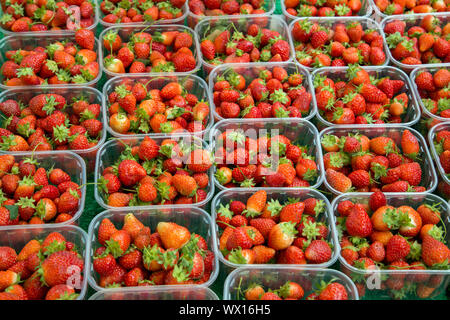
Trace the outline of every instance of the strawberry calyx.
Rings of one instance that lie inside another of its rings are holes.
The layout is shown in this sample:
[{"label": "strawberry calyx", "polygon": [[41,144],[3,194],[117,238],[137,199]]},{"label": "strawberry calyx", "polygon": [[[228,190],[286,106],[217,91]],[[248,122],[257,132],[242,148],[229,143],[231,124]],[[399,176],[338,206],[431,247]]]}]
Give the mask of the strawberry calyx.
[{"label": "strawberry calyx", "polygon": [[420,260],[422,251],[422,247],[420,243],[417,241],[413,241],[415,242],[410,243],[410,251],[407,257],[406,258],[411,260],[416,261]]},{"label": "strawberry calyx", "polygon": [[16,205],[23,209],[26,208],[30,208],[35,209],[36,207],[35,203],[34,205],[35,200],[33,198],[25,197],[20,197],[18,201],[17,200]]},{"label": "strawberry calyx", "polygon": [[116,259],[123,255],[124,253],[120,246],[119,242],[115,240],[111,240],[111,239],[104,242],[106,243],[106,247],[107,249],[114,257]]},{"label": "strawberry calyx", "polygon": [[228,256],[228,261],[229,261],[236,264],[247,264],[247,259],[243,256],[241,247],[239,247],[232,250],[231,251]]}]

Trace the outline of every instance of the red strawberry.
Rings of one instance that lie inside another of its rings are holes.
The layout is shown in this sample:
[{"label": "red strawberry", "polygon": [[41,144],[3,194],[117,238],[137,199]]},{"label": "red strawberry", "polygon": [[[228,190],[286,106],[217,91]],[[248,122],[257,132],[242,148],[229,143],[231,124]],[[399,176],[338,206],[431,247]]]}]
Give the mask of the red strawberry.
[{"label": "red strawberry", "polygon": [[330,260],[332,255],[332,251],[328,243],[323,240],[313,240],[310,244],[305,251],[305,256],[309,263],[319,264],[324,263]]},{"label": "red strawberry", "polygon": [[368,236],[372,233],[373,229],[371,220],[367,213],[362,205],[356,204],[350,209],[349,214],[345,222],[348,234],[352,236],[362,237],[363,238]]},{"label": "red strawberry", "polygon": [[386,260],[390,263],[401,260],[407,256],[409,254],[410,250],[410,245],[406,239],[401,236],[397,235],[394,235],[389,241],[386,246]]}]

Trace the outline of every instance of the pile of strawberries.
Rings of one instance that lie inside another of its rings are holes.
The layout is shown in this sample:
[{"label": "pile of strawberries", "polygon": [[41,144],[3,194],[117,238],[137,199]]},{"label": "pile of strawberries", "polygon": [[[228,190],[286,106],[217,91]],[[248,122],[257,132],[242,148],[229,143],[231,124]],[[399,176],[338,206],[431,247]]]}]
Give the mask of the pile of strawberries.
[{"label": "pile of strawberries", "polygon": [[79,210],[80,200],[82,193],[78,184],[72,181],[68,173],[59,168],[54,168],[46,169],[40,166],[38,161],[32,157],[28,157],[17,162],[13,155],[0,155],[0,175],[1,179],[0,200],[1,204],[0,209],[0,226],[53,223],[61,223],[71,219],[75,213]]},{"label": "pile of strawberries", "polygon": [[93,259],[93,269],[99,276],[98,285],[104,288],[164,285],[178,285],[201,284],[209,280],[214,267],[215,257],[213,252],[209,250],[205,239],[200,235],[191,232],[185,227],[173,222],[159,222],[153,232],[130,212],[124,217],[123,226],[119,230],[107,217],[101,221],[98,231],[98,242],[101,246],[96,249]]},{"label": "pile of strawberries", "polygon": [[150,1],[135,1],[127,0],[123,1],[113,0],[102,0],[100,4],[100,8],[103,14],[102,20],[107,23],[113,24],[120,23],[139,23],[148,22],[152,23],[159,20],[170,20],[178,18],[182,16],[183,12],[182,8],[186,1],[187,0],[175,0],[163,1],[159,0],[154,2]]},{"label": "pile of strawberries", "polygon": [[138,146],[131,147],[127,145],[114,164],[104,169],[99,178],[99,188],[109,206],[115,207],[153,205],[186,204],[198,203],[206,199],[207,195],[206,189],[210,183],[208,171],[212,164],[209,152],[193,142],[189,144],[182,141],[178,142],[169,138],[164,140],[159,144],[154,140],[146,136]]},{"label": "pile of strawberries", "polygon": [[450,42],[447,40],[450,33],[450,23],[444,23],[436,17],[432,15],[427,15],[421,20],[419,24],[407,28],[406,22],[401,20],[394,20],[387,23],[384,27],[384,31],[387,44],[390,49],[393,58],[401,63],[410,65],[425,64],[433,64],[446,63],[450,61]]},{"label": "pile of strawberries", "polygon": [[209,118],[210,108],[208,102],[200,101],[197,96],[189,92],[183,85],[178,82],[169,82],[160,89],[148,89],[149,82],[158,82],[158,79],[153,78],[148,81],[140,80],[125,79],[118,84],[108,96],[109,106],[109,124],[113,131],[121,134],[125,134],[193,132],[198,132],[204,130]]},{"label": "pile of strawberries", "polygon": [[342,1],[324,0],[318,0],[320,1],[313,0],[309,1],[291,0],[283,0],[286,8],[286,12],[293,16],[297,16],[301,17],[312,16],[326,17],[339,16],[357,16],[362,7],[361,0],[346,0]]},{"label": "pile of strawberries", "polygon": [[188,2],[189,8],[192,13],[199,16],[211,16],[234,15],[260,14],[264,14],[266,11],[263,5],[264,5],[265,0],[246,0],[242,1],[232,0],[192,0]]},{"label": "pile of strawberries", "polygon": [[[346,72],[346,79],[338,79],[334,80],[326,75],[317,74],[313,82],[315,88],[317,105],[320,115],[329,122],[336,124],[369,124],[400,123],[404,121],[408,108],[413,108],[410,105],[408,96],[405,92],[405,84],[403,80],[397,79],[392,79],[388,76],[376,79],[365,70],[357,65],[351,65]],[[331,72],[330,76],[334,76]]]},{"label": "pile of strawberries", "polygon": [[338,22],[332,27],[313,22],[308,19],[297,21],[293,26],[292,33],[297,61],[303,65],[309,67],[340,67],[352,64],[371,65],[381,65],[385,63],[386,57],[384,50],[383,39],[379,32],[373,29],[364,29],[360,21],[354,21],[346,24]]},{"label": "pile of strawberries", "polygon": [[424,0],[420,1],[412,0],[401,1],[381,0],[374,0],[375,4],[382,13],[386,15],[395,15],[412,13],[415,14],[422,14],[434,12],[442,12],[449,11],[447,3],[443,0],[430,1]]},{"label": "pile of strawberries", "polygon": [[169,31],[159,32],[157,31],[150,33],[144,30],[131,33],[127,42],[117,31],[113,30],[108,31],[104,36],[102,40],[103,44],[104,56],[103,64],[106,70],[115,73],[137,73],[160,72],[187,72],[195,69],[197,63],[193,53],[196,49],[193,37],[188,31]]},{"label": "pile of strawberries", "polygon": [[439,157],[439,161],[446,175],[450,178],[450,130],[445,130],[445,129],[435,133],[436,134],[434,140],[434,145],[436,152],[437,153]]},{"label": "pile of strawberries", "polygon": [[96,78],[99,73],[99,65],[97,61],[97,53],[94,51],[95,41],[94,33],[90,30],[84,29],[79,29],[75,34],[74,43],[70,40],[66,41],[56,41],[51,43],[45,47],[37,46],[33,50],[27,49],[10,50],[5,52],[6,61],[1,65],[1,74],[3,77],[3,84],[7,86],[49,85],[76,84],[86,83]]},{"label": "pile of strawberries", "polygon": [[333,135],[324,135],[321,142],[324,153],[323,160],[328,184],[334,189],[341,193],[352,192],[372,192],[380,190],[384,192],[425,192],[426,188],[420,185],[422,181],[422,173],[421,164],[417,162],[421,155],[419,141],[410,130],[406,129],[402,132],[397,132],[392,138],[382,135],[370,139],[365,135],[360,133],[350,134],[340,137]]},{"label": "pile of strawberries", "polygon": [[43,239],[39,240],[35,239],[31,240],[25,244],[18,254],[15,249],[7,246],[0,247],[0,300],[75,300],[79,295],[78,290],[69,285],[71,277],[76,276],[74,272],[83,272],[84,266],[84,261],[75,244],[69,241],[59,232],[52,232]]},{"label": "pile of strawberries", "polygon": [[0,25],[3,29],[14,32],[40,32],[50,30],[75,30],[78,26],[82,28],[87,28],[94,24],[95,16],[95,1],[85,0],[62,0],[60,1],[33,1],[29,2],[23,1],[2,1],[2,9],[3,13],[0,18]]},{"label": "pile of strawberries", "polygon": [[303,85],[305,79],[301,73],[289,73],[285,68],[276,66],[271,70],[265,69],[259,70],[256,74],[245,77],[240,73],[230,69],[226,71],[215,79],[213,97],[216,111],[218,115],[224,118],[272,118],[301,117],[310,113],[312,95]]},{"label": "pile of strawberries", "polygon": [[326,215],[322,214],[326,209],[323,201],[311,197],[302,201],[296,198],[292,198],[282,204],[276,199],[267,200],[267,194],[264,189],[256,192],[248,198],[245,205],[242,201],[232,200],[228,205],[221,204],[217,211],[216,223],[223,231],[219,238],[219,248],[226,260],[236,264],[266,264],[270,263],[285,264],[323,264],[331,259],[333,253],[330,244],[327,240],[329,230],[326,224]]},{"label": "pile of strawberries", "polygon": [[217,169],[215,176],[217,182],[227,188],[238,187],[308,187],[317,181],[319,174],[317,165],[313,156],[308,155],[308,146],[299,146],[294,143],[284,135],[278,135],[270,137],[262,136],[256,140],[246,136],[242,130],[227,130],[217,137],[215,155]]},{"label": "pile of strawberries", "polygon": [[209,29],[203,36],[200,46],[203,60],[210,64],[217,65],[224,63],[272,62],[288,61],[290,57],[290,47],[288,41],[277,31],[264,27],[269,23],[268,19],[263,23],[261,22],[248,24],[248,27],[239,27],[238,23],[225,20],[226,25],[217,25]]},{"label": "pile of strawberries", "polygon": [[9,99],[0,103],[0,110],[6,118],[0,130],[0,150],[9,151],[37,151],[60,150],[79,150],[88,149],[96,146],[101,136],[103,125],[99,119],[102,107],[96,103],[90,104],[82,95],[69,101],[62,95],[53,93],[35,95],[26,104],[19,100]]},{"label": "pile of strawberries", "polygon": [[450,96],[448,90],[448,86],[450,82],[450,72],[446,67],[433,72],[427,70],[419,71],[414,80],[418,90],[419,95],[422,101],[423,106],[431,113],[440,117],[446,118],[450,118]]},{"label": "pile of strawberries", "polygon": [[[255,283],[250,284],[243,292],[243,300],[302,300],[304,297],[304,300],[348,300],[348,294],[346,288],[341,284],[332,280],[327,283],[322,281],[317,285],[313,285],[309,279],[304,279],[301,283],[292,281],[288,281],[277,289],[269,289],[266,291],[262,285]],[[305,297],[305,291],[313,291],[308,295]]]},{"label": "pile of strawberries", "polygon": [[[445,242],[445,232],[439,224],[445,212],[440,212],[438,203],[432,205],[419,202],[415,208],[408,205],[394,206],[388,205],[385,196],[382,192],[378,191],[370,196],[368,204],[356,203],[346,200],[339,203],[337,209],[337,226],[341,231],[341,257],[350,265],[356,268],[369,271],[378,268],[388,270],[405,270],[405,273],[390,274],[383,282],[382,287],[391,290],[394,297],[401,298],[408,292],[415,291],[415,295],[421,298],[428,298],[440,284],[443,279],[441,275],[432,275],[426,272],[407,275],[407,270],[419,270],[436,269],[447,270],[449,266],[450,251]],[[352,273],[353,279],[364,296],[365,285],[364,276]]]}]

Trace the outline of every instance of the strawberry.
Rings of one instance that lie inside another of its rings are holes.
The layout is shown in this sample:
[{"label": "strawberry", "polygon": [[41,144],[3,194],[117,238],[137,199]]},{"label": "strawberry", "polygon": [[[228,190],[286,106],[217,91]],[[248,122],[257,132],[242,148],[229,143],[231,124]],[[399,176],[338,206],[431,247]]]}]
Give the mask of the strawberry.
[{"label": "strawberry", "polygon": [[269,233],[268,246],[276,250],[281,250],[285,249],[291,245],[297,232],[295,229],[295,224],[291,222],[281,222],[273,227]]},{"label": "strawberry", "polygon": [[421,256],[426,266],[431,267],[436,267],[436,265],[448,265],[448,260],[450,253],[450,251],[446,245],[430,236],[426,234],[423,239],[422,248],[422,252]]},{"label": "strawberry", "polygon": [[386,260],[390,263],[396,261],[398,261],[404,258],[409,254],[410,250],[410,246],[406,239],[398,235],[394,235],[389,241],[386,246]]},{"label": "strawberry", "polygon": [[296,224],[300,223],[301,219],[305,206],[303,202],[298,202],[296,203],[288,204],[281,209],[280,216],[280,221],[283,222],[293,222]]},{"label": "strawberry", "polygon": [[0,270],[6,270],[13,266],[16,263],[17,259],[17,255],[14,249],[13,249],[9,247],[0,247]]},{"label": "strawberry", "polygon": [[176,249],[180,248],[189,241],[190,237],[190,233],[188,229],[175,223],[169,222],[159,222],[156,229],[161,238],[162,243],[163,243],[165,248],[169,249],[170,248]]},{"label": "strawberry", "polygon": [[327,169],[326,172],[326,178],[331,187],[332,187],[340,192],[347,192],[351,189],[352,185],[352,181],[347,177],[343,174],[332,169]]},{"label": "strawberry", "polygon": [[243,213],[247,216],[254,217],[260,215],[265,207],[267,199],[267,195],[266,191],[262,190],[256,192],[251,196],[247,199],[246,209]]},{"label": "strawberry", "polygon": [[372,223],[367,213],[364,208],[360,205],[357,204],[350,209],[349,214],[347,218],[345,223],[348,233],[353,236],[362,237],[367,237],[372,233],[373,229]]},{"label": "strawberry", "polygon": [[318,264],[326,262],[330,260],[332,255],[332,251],[328,243],[323,240],[313,240],[306,249],[305,252],[305,256],[307,260],[311,263]]},{"label": "strawberry", "polygon": [[420,152],[420,148],[419,143],[416,137],[409,130],[405,130],[402,134],[401,141],[401,146],[402,150],[405,155],[406,156],[411,159],[415,159],[418,155]]},{"label": "strawberry", "polygon": [[336,282],[332,282],[332,283],[327,284],[325,288],[321,290],[321,291],[318,297],[318,300],[347,300],[348,298],[347,290],[345,288],[342,284]]},{"label": "strawberry", "polygon": [[196,192],[197,188],[197,184],[194,178],[190,176],[187,176],[177,174],[173,176],[172,181],[173,185],[177,190],[179,193],[185,196],[193,196]]},{"label": "strawberry", "polygon": [[71,274],[67,271],[70,266],[76,266],[82,270],[83,270],[84,264],[83,260],[78,257],[76,253],[65,251],[60,251],[52,254],[44,261],[38,271],[41,276],[41,281],[45,284],[49,286],[54,286],[60,284],[65,284],[67,280]]},{"label": "strawberry", "polygon": [[122,184],[126,186],[130,186],[134,185],[143,178],[147,174],[145,170],[140,164],[133,160],[124,160],[119,164],[118,171],[119,175],[118,176]]},{"label": "strawberry", "polygon": [[258,245],[251,248],[255,255],[255,258],[254,263],[259,264],[265,264],[270,262],[275,256],[276,252],[274,249],[267,247],[263,245]]}]

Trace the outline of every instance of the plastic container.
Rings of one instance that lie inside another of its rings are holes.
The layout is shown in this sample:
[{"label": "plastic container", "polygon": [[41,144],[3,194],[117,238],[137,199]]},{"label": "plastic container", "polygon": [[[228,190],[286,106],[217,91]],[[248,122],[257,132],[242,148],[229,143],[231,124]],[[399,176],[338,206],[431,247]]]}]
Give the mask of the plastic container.
[{"label": "plastic container", "polygon": [[[354,18],[360,16],[366,17],[370,17],[372,13],[372,7],[370,3],[370,0],[363,0],[361,1],[362,5],[360,11],[359,11],[357,16],[353,16],[350,18]],[[294,20],[298,18],[300,18],[300,16],[294,16],[288,13],[286,9],[287,9],[285,5],[284,0],[280,0],[281,4],[282,12],[285,18],[287,23],[289,24]],[[336,18],[345,18],[339,16]],[[325,18],[327,17],[320,17],[320,19]],[[310,17],[313,18],[315,17]]]},{"label": "plastic container", "polygon": [[[0,24],[0,32],[4,34],[5,36],[20,35],[30,35],[32,36],[36,34],[46,34],[44,35],[60,34],[73,35],[75,32],[75,30],[69,30],[65,29],[61,30],[57,30],[53,31],[51,30],[27,32],[15,32],[4,29]],[[92,30],[95,34],[95,30],[99,22],[99,14],[100,10],[98,8],[96,1],[94,1],[90,3],[93,5],[94,9],[94,20],[93,24],[86,28],[84,29]],[[5,12],[3,7],[3,3],[2,6],[2,11]]]},{"label": "plastic container", "polygon": [[[372,66],[368,67],[361,67],[368,72],[370,76],[380,79],[384,77],[388,77],[392,80],[402,80],[404,83],[404,87],[395,94],[397,95],[405,92],[409,100],[409,105],[405,112],[401,125],[408,126],[412,126],[420,120],[421,112],[413,90],[413,86],[409,78],[402,70],[389,66]],[[346,73],[349,67],[341,67],[337,68],[333,67],[327,67],[325,68],[320,68],[314,71],[311,76],[311,81],[314,82],[314,80],[317,75],[330,77],[331,79],[335,81],[339,79],[347,81]],[[339,124],[335,124],[328,121],[317,111],[317,116],[319,128],[320,129],[333,126],[338,127],[344,126]],[[400,124],[388,123],[384,124],[368,124],[360,125],[356,124],[352,126],[364,128],[369,126],[370,127],[381,127],[385,126],[389,127],[398,125]]]},{"label": "plastic container", "polygon": [[[0,66],[8,60],[5,56],[6,52],[10,50],[31,50],[39,46],[44,47],[56,41],[71,41],[75,44],[75,37],[74,33],[69,34],[61,32],[54,32],[50,33],[14,33],[14,35],[5,37],[0,40]],[[70,86],[71,88],[78,87],[95,87],[102,75],[101,69],[99,67],[99,74],[92,80],[88,82],[80,84],[74,84],[72,83],[64,85],[45,85],[33,86],[36,87],[52,87],[50,88],[59,87],[63,87]],[[2,73],[0,76],[0,89],[5,90],[15,88],[15,89],[28,90],[31,86],[17,86],[13,87],[4,85],[3,83],[5,79]],[[94,50],[97,54],[97,59],[100,67],[101,54],[99,48],[100,48],[98,39],[95,39]]]},{"label": "plastic container", "polygon": [[359,300],[358,292],[353,282],[344,274],[338,271],[330,269],[313,269],[305,267],[275,266],[271,267],[267,266],[248,267],[236,269],[228,275],[224,284],[224,292],[223,294],[224,300],[243,300],[242,292],[252,283],[258,283],[267,288],[275,290],[289,281],[297,282],[302,286],[305,292],[304,298],[314,291],[310,288],[315,285],[319,285],[321,281],[328,282],[333,280],[345,286],[349,300]]},{"label": "plastic container", "polygon": [[187,32],[190,33],[193,39],[193,44],[191,49],[197,62],[196,66],[193,70],[186,72],[159,72],[135,73],[132,75],[141,76],[150,76],[183,75],[195,74],[200,69],[201,65],[199,49],[198,35],[191,29],[182,25],[171,25],[173,24],[162,25],[129,24],[120,24],[104,29],[99,37],[100,41],[100,56],[101,66],[103,71],[107,77],[107,79],[118,76],[124,75],[124,73],[116,73],[106,70],[104,63],[104,59],[109,53],[103,45],[103,37],[110,31],[115,31],[121,38],[123,43],[127,43],[130,39],[134,32],[139,32],[144,30],[149,33],[171,31]]},{"label": "plastic container", "polygon": [[[425,14],[414,14],[398,15],[388,16],[381,21],[381,26],[384,45],[386,41],[387,36],[384,31],[384,28],[387,23],[397,20],[404,21],[406,24],[405,33],[411,26],[418,26],[424,17],[431,14],[429,13]],[[403,70],[408,73],[412,71],[415,68],[424,66],[429,67],[438,67],[443,64],[421,64],[411,65],[405,64],[393,58],[390,50],[388,50],[387,56],[388,56],[392,64]],[[450,22],[450,13],[439,13],[433,12],[432,15],[440,20],[445,23]],[[379,9],[375,5],[375,10]]]},{"label": "plastic container", "polygon": [[[178,25],[183,25],[186,18],[188,14],[188,10],[187,1],[186,2],[180,9],[182,10],[182,14],[180,17],[172,19],[166,19],[158,20],[154,23],[158,25],[162,25],[167,24],[175,25],[180,24]],[[131,24],[129,23],[110,23],[103,21],[103,19],[106,15],[100,10],[99,11],[99,21],[100,25],[104,28],[108,28],[114,26],[127,26]],[[103,1],[104,0],[99,0],[99,6]]]},{"label": "plastic container", "polygon": [[138,76],[131,74],[112,78],[103,85],[103,96],[105,100],[106,117],[107,129],[110,134],[116,137],[121,138],[133,136],[134,137],[143,137],[147,135],[152,136],[157,135],[161,136],[161,133],[137,134],[121,134],[115,131],[110,127],[109,123],[110,113],[109,115],[108,100],[109,94],[114,91],[115,87],[125,80],[131,80],[133,83],[138,82],[148,83],[147,88],[148,90],[155,89],[161,89],[168,83],[176,81],[184,85],[188,92],[197,96],[199,101],[203,100],[208,103],[210,110],[209,118],[204,130],[193,133],[193,135],[204,138],[208,135],[209,131],[213,124],[214,120],[212,115],[213,103],[212,98],[207,85],[203,79],[195,75],[181,76],[183,75],[161,76]]},{"label": "plastic container", "polygon": [[[104,124],[97,145],[91,148],[83,150],[70,150],[81,156],[86,162],[88,172],[92,172],[95,167],[95,158],[97,152],[106,139],[107,134],[105,125],[106,121],[105,109],[104,107],[102,94],[96,89],[90,87],[80,86],[73,87],[66,85],[65,86],[49,87],[43,87],[39,86],[31,87],[26,87],[26,92],[23,88],[15,89],[18,87],[9,87],[12,88],[1,93],[0,94],[0,102],[10,99],[18,100],[28,105],[28,102],[36,95],[48,93],[61,94],[68,102],[73,100],[72,98],[83,96],[90,104],[99,104],[101,107],[101,112],[98,119]],[[3,128],[4,119],[0,121]],[[8,151],[0,151],[2,152],[9,153]],[[50,151],[47,153],[51,153],[55,151]]]},{"label": "plastic container", "polygon": [[[257,24],[261,27],[270,29],[271,30],[279,32],[282,37],[291,45],[291,38],[288,31],[288,26],[280,16],[273,15],[269,17],[239,16],[232,16],[208,17],[199,22],[195,27],[195,33],[198,35],[199,39],[203,39],[213,27],[220,25],[229,26],[233,24],[237,30],[242,32],[247,30],[250,25]],[[206,76],[213,70],[215,66],[205,61],[201,52],[200,53],[200,59]],[[293,52],[290,52],[290,57],[286,62],[292,61],[294,58]]]},{"label": "plastic container", "polygon": [[437,66],[432,67],[431,65],[424,65],[414,69],[411,73],[410,76],[412,89],[415,96],[418,104],[422,110],[422,114],[425,119],[431,119],[435,123],[450,121],[450,118],[445,118],[431,113],[424,105],[416,84],[415,80],[418,74],[423,71],[427,71],[433,74],[440,69],[446,68],[448,71],[450,68],[450,62],[445,64],[441,64]]},{"label": "plastic container", "polygon": [[[126,214],[133,213],[135,217],[154,232],[158,223],[163,221],[176,223],[189,229],[190,232],[198,234],[206,240],[208,247],[215,255],[213,270],[208,281],[199,285],[176,285],[152,286],[151,288],[161,289],[170,288],[175,289],[199,287],[208,287],[216,280],[219,270],[219,266],[217,254],[214,244],[216,241],[216,236],[212,224],[212,220],[209,214],[203,210],[195,207],[187,208],[183,208],[171,206],[167,206],[163,208],[157,208],[137,210],[126,208],[118,210],[106,210],[94,217],[89,226],[88,241],[87,251],[89,256],[89,283],[91,287],[97,291],[111,292],[116,289],[109,289],[103,288],[98,285],[99,275],[93,270],[93,266],[90,262],[93,255],[96,249],[101,246],[97,241],[98,229],[102,220],[107,218],[118,227],[123,226],[123,220]],[[124,288],[125,291],[133,287]]]},{"label": "plastic container", "polygon": [[[378,20],[380,21],[388,17],[398,17],[402,15],[388,15],[384,13],[381,12],[377,5],[376,5],[374,0],[366,0],[369,1],[371,6],[372,6],[374,13],[374,17]],[[419,15],[421,14],[410,13],[408,14],[404,14],[401,16],[412,16],[414,17]],[[449,12],[429,12],[431,13],[426,13],[429,14],[435,15],[438,14],[445,14]],[[392,3],[395,3],[393,0]]]},{"label": "plastic container", "polygon": [[436,170],[439,174],[440,178],[446,183],[450,185],[450,180],[443,168],[440,161],[434,145],[434,140],[437,133],[443,130],[449,130],[450,132],[450,118],[449,121],[440,123],[433,127],[432,128],[429,132],[428,137],[428,141],[431,154],[436,163]]},{"label": "plastic container", "polygon": [[[284,135],[289,138],[292,142],[301,145],[309,146],[308,154],[314,156],[317,166],[318,176],[316,182],[309,187],[316,189],[322,184],[324,177],[322,154],[320,145],[319,134],[316,128],[308,121],[298,118],[278,118],[276,119],[228,119],[217,122],[210,131],[209,141],[210,141],[211,150],[214,150],[217,140],[221,133],[231,130],[241,129],[247,135],[257,138],[268,133],[272,133],[272,135]],[[219,191],[228,189],[220,184],[214,176],[214,182]]]},{"label": "plastic container", "polygon": [[30,241],[34,239],[43,240],[52,232],[58,232],[65,237],[67,241],[73,242],[78,249],[84,261],[83,276],[78,283],[75,273],[72,279],[75,281],[70,284],[75,287],[79,285],[79,288],[77,300],[83,300],[87,290],[87,271],[89,268],[87,250],[85,250],[87,245],[87,235],[80,227],[65,225],[67,226],[45,225],[35,225],[25,229],[23,225],[19,228],[13,227],[8,227],[0,231],[0,246],[6,246],[11,247],[16,250],[17,254]]},{"label": "plastic container", "polygon": [[[124,138],[111,140],[102,145],[97,155],[95,171],[95,186],[97,184],[102,172],[106,167],[111,166],[118,160],[119,155],[125,148],[125,146],[134,146],[139,145],[144,138],[140,137],[134,137],[132,138]],[[206,206],[214,194],[214,184],[212,178],[213,166],[208,170],[209,178],[209,184],[205,190],[207,192],[207,196],[203,201],[188,205],[184,204],[163,205],[157,206],[129,206],[125,208],[128,210],[161,209],[168,208],[187,208],[200,207],[202,208]],[[151,138],[159,144],[165,139],[169,138],[179,142],[183,141],[186,144],[194,146],[202,145],[204,150],[210,150],[208,144],[199,138],[192,136],[181,135],[179,136],[174,135],[170,136],[154,136]],[[117,207],[113,207],[106,204],[97,187],[95,189],[95,198],[98,204],[106,209],[113,210],[119,209]]]},{"label": "plastic container", "polygon": [[[388,293],[391,289],[385,290],[381,288],[391,285],[400,277],[406,277],[407,280],[411,281],[413,276],[424,275],[428,275],[435,278],[439,285],[434,284],[435,290],[432,294],[432,297],[438,296],[441,292],[445,294],[450,274],[450,270],[432,270],[427,268],[427,270],[362,270],[349,265],[343,257],[339,254],[340,269],[351,278],[355,282],[366,283],[365,297],[369,298],[374,294],[374,298],[379,299],[393,299]],[[401,193],[393,194],[385,193],[387,204],[396,207],[403,205],[408,205],[415,209],[423,204],[431,204],[439,203],[438,208],[441,212],[442,221],[439,225],[445,224],[444,230],[448,230],[450,226],[450,205],[441,198],[433,194]],[[348,200],[363,204],[368,204],[371,193],[346,193],[335,198],[331,205],[333,213],[337,214],[337,207],[340,202]],[[416,299],[418,298],[416,293],[408,294],[408,299]],[[450,234],[446,232],[446,242],[450,243]],[[428,283],[416,281],[413,281],[418,285]],[[442,277],[439,282],[437,280]]]},{"label": "plastic container", "polygon": [[[422,171],[422,182],[419,184],[427,189],[424,193],[410,193],[413,194],[425,194],[432,193],[435,189],[437,185],[437,177],[433,163],[424,138],[415,130],[409,127],[399,125],[386,127],[386,126],[381,127],[363,128],[353,125],[351,126],[331,127],[327,128],[320,132],[319,142],[321,141],[323,136],[327,134],[335,135],[339,137],[348,135],[348,133],[358,133],[366,135],[370,139],[381,136],[386,136],[392,138],[397,145],[400,145],[400,141],[402,132],[407,129],[416,137],[419,142],[420,150],[420,158],[416,161],[421,165]],[[343,194],[330,186],[326,178],[325,177],[324,186],[335,195]],[[391,193],[385,192],[385,194],[400,194],[398,193]],[[324,166],[323,161],[322,162],[322,166]]]},{"label": "plastic container", "polygon": [[[335,224],[332,211],[330,210],[331,206],[326,197],[316,190],[307,188],[300,189],[286,188],[230,188],[220,192],[213,198],[211,209],[217,240],[215,249],[219,256],[220,261],[224,266],[228,274],[236,268],[256,266],[254,264],[236,264],[226,260],[219,248],[219,232],[220,228],[216,225],[217,211],[221,205],[229,204],[231,200],[241,201],[245,204],[249,197],[259,190],[265,190],[267,194],[267,200],[276,199],[281,203],[289,198],[298,198],[302,201],[312,197],[321,200],[325,203],[325,210],[316,217],[317,221],[324,222],[328,228],[329,232],[326,240],[332,245],[333,254],[330,260],[324,263],[320,264],[294,265],[288,265],[291,267],[308,267],[312,269],[323,268],[328,268],[336,262],[339,254],[339,248],[336,230],[334,224]],[[258,264],[257,267],[262,266],[267,267],[272,266],[276,267],[283,266],[287,266],[284,264]]]},{"label": "plastic container", "polygon": [[[39,225],[45,227],[50,226],[54,226],[59,228],[65,225],[77,224],[84,210],[86,194],[86,167],[85,163],[81,157],[73,152],[69,151],[53,151],[49,152],[1,152],[0,154],[9,154],[14,156],[16,162],[20,162],[23,159],[31,157],[39,162],[39,166],[49,170],[52,167],[61,169],[69,175],[72,181],[80,185],[81,195],[78,209],[71,219],[61,223],[51,223]],[[7,229],[31,229],[36,225],[12,225],[14,226],[0,227],[0,234]]]},{"label": "plastic container", "polygon": [[194,287],[188,288],[184,287],[175,289],[173,288],[151,288],[146,287],[141,289],[125,288],[115,289],[111,289],[111,291],[103,292],[97,292],[88,299],[91,300],[220,300],[211,289],[203,287]]},{"label": "plastic container", "polygon": [[[235,63],[225,64],[215,67],[209,76],[209,88],[211,88],[212,94],[216,78],[227,73],[227,70],[232,69],[245,77],[247,85],[254,79],[258,77],[261,70],[268,70],[272,71],[274,67],[284,67],[289,75],[293,73],[299,73],[303,75],[304,79],[302,84],[305,88],[312,96],[309,114],[301,118],[305,120],[309,120],[313,118],[317,111],[317,107],[316,107],[314,90],[310,75],[306,68],[297,63],[287,62],[280,62],[278,63],[241,63],[243,64]],[[224,118],[217,114],[214,102],[213,100],[212,102],[214,118],[217,121],[223,120]]]},{"label": "plastic container", "polygon": [[[275,8],[275,0],[264,0],[262,7],[266,12],[265,13],[257,14],[246,14],[232,15],[228,15],[224,14],[219,17],[226,18],[232,18],[237,16],[241,18],[262,17],[266,17],[271,16],[274,14]],[[189,5],[188,7],[188,16],[187,20],[188,24],[189,27],[193,28],[203,19],[209,17],[214,17],[212,16],[203,16],[195,14],[190,10]]]},{"label": "plastic container", "polygon": [[[359,22],[361,25],[364,31],[368,29],[373,29],[379,32],[380,36],[382,32],[380,25],[376,21],[364,16],[365,17],[355,17],[351,16],[349,17],[306,17],[298,18],[293,21],[289,24],[289,33],[291,37],[291,49],[294,53],[294,61],[296,61],[295,41],[293,37],[292,37],[294,25],[299,22],[303,20],[307,20],[313,23],[318,23],[318,25],[324,27],[328,29],[333,30],[337,24],[350,24],[354,22]],[[385,41],[383,45],[383,49],[386,58],[384,63],[380,66],[387,66],[389,63],[388,48]],[[308,71],[313,72],[311,70],[318,69],[304,66]],[[340,67],[332,67],[333,69]]]}]

